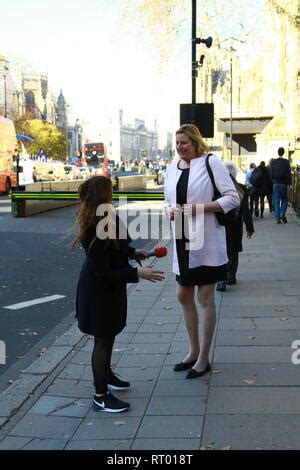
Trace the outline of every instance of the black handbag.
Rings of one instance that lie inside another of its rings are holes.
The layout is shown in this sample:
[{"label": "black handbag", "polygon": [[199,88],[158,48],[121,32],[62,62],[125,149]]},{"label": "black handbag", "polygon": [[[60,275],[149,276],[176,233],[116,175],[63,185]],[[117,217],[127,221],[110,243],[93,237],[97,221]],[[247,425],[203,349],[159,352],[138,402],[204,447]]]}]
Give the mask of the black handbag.
[{"label": "black handbag", "polygon": [[[239,207],[233,209],[226,213],[226,214],[222,212],[216,212],[214,213],[216,217],[219,224],[219,225],[224,226],[228,225],[237,220],[239,213],[240,209],[240,205]],[[212,201],[214,201],[222,197],[221,193],[219,191],[216,186],[213,173],[209,164],[209,158],[211,154],[208,154],[206,160],[206,168],[210,178],[213,188],[214,193],[213,196]],[[240,198],[241,198],[239,191],[238,193]],[[235,182],[232,179],[233,183]]]}]

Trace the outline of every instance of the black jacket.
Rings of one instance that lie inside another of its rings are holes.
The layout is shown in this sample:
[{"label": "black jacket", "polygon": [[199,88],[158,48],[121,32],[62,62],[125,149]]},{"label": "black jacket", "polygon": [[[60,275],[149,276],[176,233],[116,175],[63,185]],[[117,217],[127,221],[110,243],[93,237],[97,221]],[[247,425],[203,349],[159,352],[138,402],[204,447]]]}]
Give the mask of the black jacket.
[{"label": "black jacket", "polygon": [[115,248],[112,243],[106,248],[104,241],[97,238],[89,250],[90,244],[96,233],[96,228],[88,230],[86,236],[82,242],[84,248],[86,253],[86,258],[81,269],[77,288],[76,309],[76,317],[78,320],[78,327],[84,333],[100,337],[114,336],[121,332],[126,325],[127,309],[127,296],[126,283],[138,283],[137,269],[132,267],[128,262],[128,258],[134,258],[134,248],[129,246],[131,240],[128,234],[126,240],[119,240],[119,249]]},{"label": "black jacket", "polygon": [[279,158],[273,159],[270,163],[270,177],[271,179],[273,184],[276,183],[282,183],[287,185],[291,185],[291,169],[290,164],[288,160],[282,157],[277,157]]},{"label": "black jacket", "polygon": [[242,243],[243,229],[243,223],[245,223],[246,231],[250,233],[254,233],[254,228],[251,214],[249,209],[248,202],[248,192],[246,186],[240,183],[237,183],[243,190],[245,194],[240,209],[238,217],[235,221],[225,227],[226,231],[227,254],[230,255],[243,251]]}]

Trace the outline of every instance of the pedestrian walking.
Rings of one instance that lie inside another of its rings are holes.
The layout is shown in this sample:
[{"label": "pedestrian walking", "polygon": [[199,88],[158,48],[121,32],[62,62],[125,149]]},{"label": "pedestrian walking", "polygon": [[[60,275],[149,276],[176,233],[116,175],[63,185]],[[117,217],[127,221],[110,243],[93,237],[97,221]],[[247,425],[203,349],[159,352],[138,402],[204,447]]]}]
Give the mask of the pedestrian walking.
[{"label": "pedestrian walking", "polygon": [[[176,275],[177,287],[177,298],[181,305],[184,319],[189,339],[189,351],[182,361],[174,366],[174,371],[181,371],[188,370],[186,378],[190,379],[201,376],[211,370],[209,359],[209,354],[215,327],[216,312],[215,307],[215,284],[219,281],[226,279],[226,265],[228,261],[226,247],[225,228],[218,224],[215,213],[222,211],[226,213],[240,204],[239,196],[227,171],[216,155],[210,155],[210,166],[214,176],[216,186],[222,196],[218,199],[212,202],[214,193],[212,183],[206,167],[206,161],[209,148],[203,139],[197,127],[192,124],[184,124],[176,131],[176,148],[179,156],[166,168],[165,185],[165,211],[167,216],[171,221],[174,237],[174,253],[173,270]],[[202,247],[193,249],[187,246],[189,239],[189,234],[177,237],[179,230],[185,218],[194,221],[198,216],[198,204],[204,212],[204,238]],[[194,297],[195,287],[197,287],[197,300],[203,308],[203,319],[202,340],[200,345],[198,330],[198,313]]]},{"label": "pedestrian walking", "polygon": [[227,270],[227,280],[218,282],[216,289],[219,291],[226,291],[226,285],[234,285],[237,283],[236,274],[238,269],[239,259],[239,253],[243,251],[242,241],[243,233],[243,222],[245,225],[247,238],[251,238],[254,232],[252,217],[248,203],[247,187],[244,185],[236,181],[237,171],[236,165],[232,162],[225,162],[224,164],[231,176],[244,193],[244,196],[242,201],[237,219],[225,226],[226,234],[226,241],[228,261],[226,268]]},{"label": "pedestrian walking", "polygon": [[271,182],[268,169],[267,168],[264,161],[261,161],[259,165],[253,171],[249,179],[249,180],[252,185],[250,189],[254,203],[254,212],[256,217],[261,216],[259,217],[263,218],[264,211],[264,201],[270,190],[270,186]]},{"label": "pedestrian walking", "polygon": [[270,165],[270,177],[272,182],[273,188],[273,199],[274,209],[276,221],[276,224],[287,223],[286,213],[287,209],[288,202],[287,197],[287,186],[291,185],[291,169],[289,161],[283,157],[285,151],[283,147],[279,147],[278,150],[278,157],[271,160]]},{"label": "pedestrian walking", "polygon": [[246,172],[245,175],[245,184],[248,190],[248,194],[250,207],[250,211],[253,216],[254,201],[254,197],[253,192],[254,194],[254,189],[250,189],[252,188],[252,183],[251,185],[250,178],[252,173],[256,167],[255,163],[250,163],[249,168]]},{"label": "pedestrian walking", "polygon": [[109,178],[102,176],[94,176],[82,183],[79,189],[81,205],[77,215],[77,221],[79,228],[78,234],[72,244],[81,243],[85,251],[86,257],[80,272],[77,290],[76,307],[76,314],[79,329],[84,333],[94,336],[94,346],[91,358],[91,362],[95,388],[95,394],[93,400],[93,406],[96,411],[117,412],[126,411],[130,404],[111,395],[112,390],[125,390],[129,388],[130,383],[119,378],[111,369],[111,357],[115,338],[123,329],[126,325],[127,307],[127,283],[137,283],[141,278],[154,282],[163,280],[163,272],[154,269],[151,265],[138,268],[133,267],[128,263],[129,258],[139,260],[147,258],[147,254],[144,250],[136,249],[130,246],[131,239],[114,210],[112,203],[112,184]]}]

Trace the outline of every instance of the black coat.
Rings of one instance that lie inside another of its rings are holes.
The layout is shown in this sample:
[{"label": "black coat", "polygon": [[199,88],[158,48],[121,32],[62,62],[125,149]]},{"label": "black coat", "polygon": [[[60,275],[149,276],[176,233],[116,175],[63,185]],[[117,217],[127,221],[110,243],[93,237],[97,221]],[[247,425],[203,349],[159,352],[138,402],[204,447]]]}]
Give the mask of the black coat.
[{"label": "black coat", "polygon": [[239,183],[236,183],[241,187],[245,194],[240,208],[239,214],[236,220],[230,224],[226,225],[225,229],[226,229],[227,254],[230,255],[243,251],[242,243],[243,229],[243,221],[246,226],[246,231],[250,233],[254,233],[254,228],[251,214],[249,209],[248,202],[248,192],[246,186]]},{"label": "black coat", "polygon": [[126,240],[119,240],[119,249],[115,248],[112,243],[107,247],[105,247],[105,242],[97,237],[90,249],[88,249],[96,233],[96,228],[88,230],[86,236],[82,242],[84,248],[86,253],[86,258],[81,269],[77,288],[76,311],[76,317],[78,320],[78,327],[84,333],[90,334],[99,337],[103,337],[114,336],[121,332],[126,325],[127,309],[127,296],[126,283],[138,283],[137,269],[132,267],[128,262],[129,257],[134,258],[134,248],[129,246],[131,240],[128,234]]},{"label": "black coat", "polygon": [[254,171],[259,172],[260,174],[260,179],[259,184],[254,186],[254,184],[250,189],[250,195],[251,197],[260,196],[266,195],[272,192],[272,185],[270,177],[268,168],[259,165]]}]

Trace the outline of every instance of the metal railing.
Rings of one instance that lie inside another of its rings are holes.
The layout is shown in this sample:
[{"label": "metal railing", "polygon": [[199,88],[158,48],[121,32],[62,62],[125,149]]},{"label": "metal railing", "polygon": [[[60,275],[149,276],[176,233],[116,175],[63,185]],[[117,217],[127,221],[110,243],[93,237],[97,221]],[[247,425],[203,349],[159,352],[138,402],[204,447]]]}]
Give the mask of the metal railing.
[{"label": "metal railing", "polygon": [[292,171],[292,184],[288,189],[288,200],[289,202],[292,206],[296,213],[296,214],[300,216],[300,165],[298,165],[295,170]]}]

